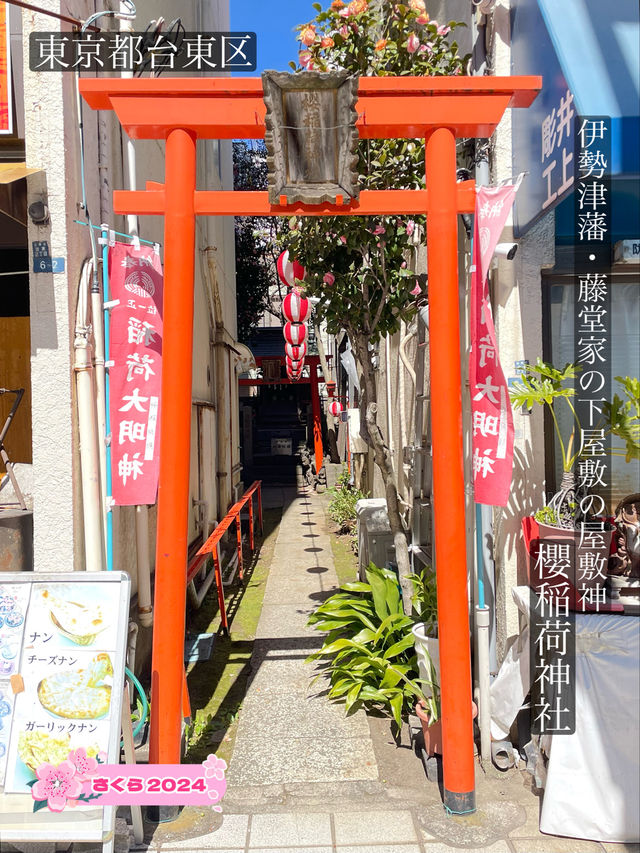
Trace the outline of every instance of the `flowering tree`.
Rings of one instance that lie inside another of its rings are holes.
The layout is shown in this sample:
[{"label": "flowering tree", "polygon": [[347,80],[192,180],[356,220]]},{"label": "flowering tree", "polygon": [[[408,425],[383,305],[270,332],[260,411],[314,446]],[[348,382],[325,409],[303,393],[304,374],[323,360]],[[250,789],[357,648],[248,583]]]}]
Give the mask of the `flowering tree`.
[{"label": "flowering tree", "polygon": [[[334,334],[345,329],[362,368],[361,429],[382,476],[406,611],[411,608],[410,564],[405,530],[401,520],[392,456],[377,420],[376,376],[372,356],[377,341],[399,330],[401,321],[410,319],[415,311],[415,297],[421,292],[410,264],[415,228],[424,228],[424,218],[390,217],[348,217],[291,218],[283,242],[307,270],[306,291],[320,300],[316,308],[318,321],[326,319],[328,331]],[[361,76],[446,75],[461,74],[468,57],[459,57],[456,43],[448,38],[458,23],[439,24],[430,20],[422,0],[395,3],[388,0],[353,0],[349,4],[336,0],[326,10],[314,3],[318,14],[315,20],[298,28],[300,41],[299,66],[290,63],[294,70],[326,71],[341,67]],[[424,140],[361,140],[358,150],[359,189],[416,189],[424,187]]]}]

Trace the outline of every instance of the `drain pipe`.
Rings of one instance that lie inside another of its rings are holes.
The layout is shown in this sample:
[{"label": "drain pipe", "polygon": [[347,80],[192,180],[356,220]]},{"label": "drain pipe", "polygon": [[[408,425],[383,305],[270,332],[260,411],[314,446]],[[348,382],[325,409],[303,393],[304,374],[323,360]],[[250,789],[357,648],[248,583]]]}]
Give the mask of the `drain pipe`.
[{"label": "drain pipe", "polygon": [[100,571],[104,570],[103,553],[100,471],[99,466],[98,437],[93,386],[93,370],[90,338],[91,328],[88,323],[88,301],[90,282],[93,277],[93,262],[87,259],[83,265],[79,285],[74,344],[74,370],[75,374],[79,430],[85,555],[85,571]]},{"label": "drain pipe", "polygon": [[[481,736],[481,757],[483,762],[490,762],[492,758],[491,735],[490,662],[490,643],[491,611],[485,600],[485,581],[489,580],[488,575],[489,564],[493,567],[492,557],[486,545],[491,509],[476,503],[475,508],[476,534],[476,555],[478,598],[475,610],[476,621],[478,698],[479,710],[478,720]],[[472,7],[472,29],[474,37],[473,60],[473,72],[475,76],[483,76],[487,71],[486,40],[486,25],[478,26],[477,19],[478,11]],[[476,185],[485,186],[489,184],[488,140],[475,140]]]},{"label": "drain pipe", "polygon": [[387,440],[390,455],[393,461],[394,450],[392,426],[391,380],[390,369],[391,368],[390,349],[390,337],[388,333],[385,339],[385,359],[386,381],[386,398]]},{"label": "drain pipe", "polygon": [[[151,572],[149,542],[149,521],[148,506],[139,504],[135,509],[136,549],[137,553],[138,613],[140,624],[144,627],[151,627],[153,623],[153,613],[151,589]],[[126,181],[128,190],[136,190],[136,156],[133,140],[127,136],[124,142]],[[126,219],[128,233],[132,236],[139,236],[138,216],[128,215]],[[121,32],[131,32],[133,28],[132,19],[121,21]],[[121,4],[121,11],[125,13],[130,4],[124,0]],[[133,77],[133,72],[123,72],[121,77]]]}]

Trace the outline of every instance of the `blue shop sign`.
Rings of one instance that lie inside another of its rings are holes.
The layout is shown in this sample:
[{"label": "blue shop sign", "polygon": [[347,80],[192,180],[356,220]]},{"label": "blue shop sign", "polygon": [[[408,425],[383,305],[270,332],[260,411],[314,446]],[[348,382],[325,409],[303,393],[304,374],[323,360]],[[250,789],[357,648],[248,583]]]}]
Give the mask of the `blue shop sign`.
[{"label": "blue shop sign", "polygon": [[612,138],[610,172],[613,176],[637,176],[640,166],[640,50],[640,10],[635,0],[612,0],[604,8],[600,0],[515,0],[512,9],[512,74],[540,74],[543,78],[543,90],[529,109],[512,111],[514,173],[528,172],[516,199],[514,222],[516,236],[522,235],[536,221],[570,194],[574,181],[574,158],[573,137],[578,116],[610,116]]}]

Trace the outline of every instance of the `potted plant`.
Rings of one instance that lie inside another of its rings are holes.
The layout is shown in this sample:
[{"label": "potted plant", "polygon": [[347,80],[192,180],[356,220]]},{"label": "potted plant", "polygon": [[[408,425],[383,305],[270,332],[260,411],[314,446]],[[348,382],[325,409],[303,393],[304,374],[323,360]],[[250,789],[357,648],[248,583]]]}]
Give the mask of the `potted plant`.
[{"label": "potted plant", "polygon": [[[426,566],[421,573],[408,576],[414,588],[413,605],[418,621],[412,627],[419,676],[418,681],[422,690],[422,695],[415,704],[415,712],[422,724],[426,752],[429,756],[442,753],[442,729],[440,713],[440,668],[437,611],[437,595],[436,574],[431,566]],[[472,701],[472,715],[474,719],[477,715],[477,705]]]},{"label": "potted plant", "polygon": [[[640,493],[635,493],[622,498],[615,510],[616,539],[616,551],[609,563],[608,583],[612,599],[628,600],[637,602],[640,591]],[[615,378],[622,387],[622,397],[615,393],[611,403],[605,403],[603,409],[609,432],[623,441],[625,445],[624,451],[613,451],[618,455],[624,455],[626,462],[640,458],[640,379],[627,376]]]},{"label": "potted plant", "polygon": [[[534,404],[547,406],[552,418],[562,460],[563,473],[560,488],[547,504],[531,517],[523,519],[522,525],[527,549],[527,566],[530,585],[537,589],[546,578],[532,571],[532,564],[536,564],[539,542],[546,539],[565,540],[574,544],[576,565],[582,565],[581,558],[588,552],[592,554],[591,562],[606,568],[611,547],[613,525],[603,519],[588,518],[580,508],[581,489],[577,486],[573,468],[585,448],[574,450],[581,425],[571,398],[576,395],[572,383],[580,369],[576,364],[566,364],[562,371],[538,359],[535,365],[527,365],[527,371],[514,386],[511,392],[511,400],[514,405],[532,408]],[[615,395],[612,402],[603,404],[605,434],[617,435],[627,443],[625,458],[629,459],[640,453],[640,381],[626,377],[615,377],[623,385],[626,401]],[[595,520],[603,521],[599,543],[583,542],[582,525]],[[571,431],[568,437],[563,436],[556,407],[562,399],[571,412]],[[601,576],[596,572],[590,580],[581,579],[580,590],[586,590],[601,585]]]},{"label": "potted plant", "polygon": [[409,576],[415,591],[412,600],[418,621],[413,625],[412,630],[417,659],[420,682],[422,686],[423,696],[419,698],[415,706],[415,713],[421,721],[427,755],[441,753],[441,731],[439,693],[440,676],[437,613],[437,598],[436,575],[431,566],[426,566],[421,573]]}]

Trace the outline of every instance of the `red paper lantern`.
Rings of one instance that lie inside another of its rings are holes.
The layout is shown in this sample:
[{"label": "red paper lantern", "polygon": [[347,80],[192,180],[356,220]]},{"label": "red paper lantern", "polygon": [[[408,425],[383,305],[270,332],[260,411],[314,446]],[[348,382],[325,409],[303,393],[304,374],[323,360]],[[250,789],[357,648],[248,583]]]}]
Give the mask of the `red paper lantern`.
[{"label": "red paper lantern", "polygon": [[289,293],[284,297],[282,305],[282,313],[286,320],[295,323],[302,323],[307,320],[311,312],[311,304],[309,300],[294,291]]},{"label": "red paper lantern", "polygon": [[305,342],[307,337],[307,326],[301,323],[296,323],[288,322],[284,325],[283,332],[286,342],[293,345],[299,345]]},{"label": "red paper lantern", "polygon": [[287,356],[285,359],[285,363],[288,370],[298,370],[302,364],[302,360],[298,359],[296,360],[292,359]]},{"label": "red paper lantern", "polygon": [[283,251],[280,255],[276,263],[278,275],[282,283],[292,288],[297,280],[301,281],[305,279],[306,272],[305,268],[295,260],[289,260],[289,251]]},{"label": "red paper lantern", "polygon": [[334,399],[329,406],[329,410],[330,414],[336,417],[343,411],[343,407],[341,403]]},{"label": "red paper lantern", "polygon": [[307,352],[307,346],[305,342],[301,343],[303,344],[295,345],[287,343],[285,345],[285,355],[292,359],[293,361],[297,361],[303,359]]}]

